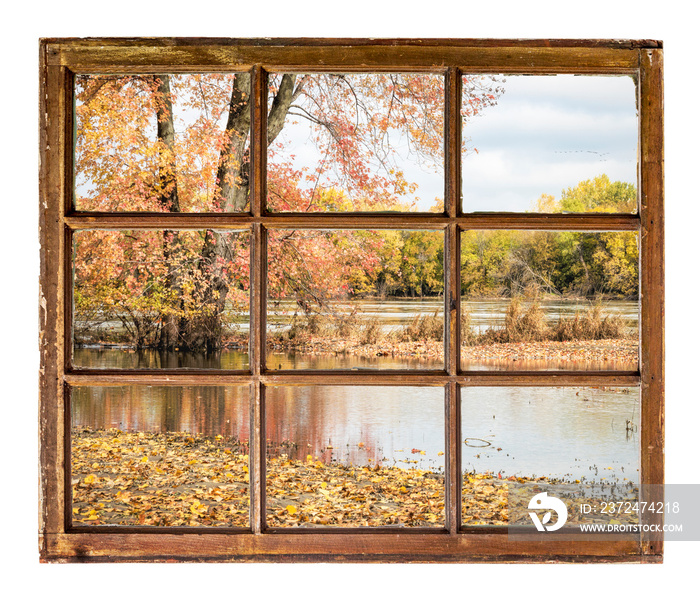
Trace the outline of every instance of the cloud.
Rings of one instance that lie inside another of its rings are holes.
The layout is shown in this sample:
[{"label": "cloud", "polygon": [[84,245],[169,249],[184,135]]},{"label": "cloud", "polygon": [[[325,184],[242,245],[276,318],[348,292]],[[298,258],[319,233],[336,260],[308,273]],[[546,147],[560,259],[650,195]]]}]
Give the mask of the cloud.
[{"label": "cloud", "polygon": [[505,78],[504,91],[497,104],[464,124],[463,131],[468,147],[478,149],[464,154],[462,171],[464,211],[520,211],[531,210],[536,199],[545,193],[559,197],[562,190],[604,173],[612,179],[635,183],[637,156],[637,120],[634,82],[628,76],[510,76]]}]

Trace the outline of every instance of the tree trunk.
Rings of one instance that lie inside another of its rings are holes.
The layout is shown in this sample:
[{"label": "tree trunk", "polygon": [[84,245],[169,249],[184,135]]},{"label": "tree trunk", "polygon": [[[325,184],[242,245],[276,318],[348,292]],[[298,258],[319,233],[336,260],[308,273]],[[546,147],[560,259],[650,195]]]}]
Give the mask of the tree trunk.
[{"label": "tree trunk", "polygon": [[[238,74],[235,78],[232,91],[226,128],[226,140],[220,155],[215,193],[216,203],[223,212],[242,212],[249,203],[250,160],[247,145],[250,132],[251,115],[250,110],[250,74]],[[188,350],[216,350],[221,348],[223,328],[222,319],[229,289],[228,282],[223,272],[223,265],[231,259],[225,233],[208,229],[205,235],[198,266],[203,282],[201,292],[202,302],[201,311],[181,327],[181,345]],[[268,146],[282,131],[289,107],[302,90],[294,88],[296,75],[285,74],[282,79],[268,115]]]},{"label": "tree trunk", "polygon": [[[157,136],[161,156],[157,187],[159,203],[164,211],[173,212],[180,212],[177,181],[177,170],[174,120],[169,75],[153,76],[156,87],[156,97]],[[171,311],[162,316],[162,326],[158,340],[159,349],[173,349],[180,345],[180,317],[177,312],[182,309],[182,299],[181,272],[178,259],[183,249],[177,231],[164,230],[163,235],[163,251],[168,270],[166,278],[166,286],[173,292],[175,305]]]}]

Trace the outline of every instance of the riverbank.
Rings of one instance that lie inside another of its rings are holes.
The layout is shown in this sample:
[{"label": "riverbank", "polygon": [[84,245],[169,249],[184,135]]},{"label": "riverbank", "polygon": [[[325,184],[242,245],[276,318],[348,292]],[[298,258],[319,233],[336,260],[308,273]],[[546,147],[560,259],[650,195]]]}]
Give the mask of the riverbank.
[{"label": "riverbank", "polygon": [[[520,343],[495,343],[462,347],[461,351],[462,363],[465,368],[472,364],[481,365],[500,362],[546,362],[567,364],[573,367],[578,363],[585,364],[596,363],[637,368],[639,345],[636,339],[624,338],[620,339],[586,340],[578,341],[547,341]],[[382,357],[413,358],[438,362],[443,360],[444,346],[443,342],[434,340],[365,344],[349,339],[310,338],[302,343],[277,341],[268,343],[268,351],[274,353],[297,353],[315,355],[351,355],[369,358]]]},{"label": "riverbank", "polygon": [[[174,433],[129,432],[80,428],[72,430],[71,447],[72,520],[75,525],[223,527],[249,527],[249,459],[247,443],[232,438]],[[445,525],[445,482],[443,471],[371,464],[359,466],[325,463],[311,455],[295,460],[282,453],[267,458],[266,489],[267,522],[270,527],[364,526],[441,527]],[[529,523],[529,517],[515,508],[536,493],[555,488],[563,498],[577,488],[545,477],[502,477],[485,472],[464,474],[462,484],[462,521],[469,526]],[[573,509],[570,514],[572,521],[580,521],[582,511]],[[600,503],[605,498],[600,498],[586,503]]]},{"label": "riverbank", "polygon": [[596,340],[529,342],[525,343],[499,343],[466,347],[462,348],[462,363],[465,368],[472,364],[486,364],[497,362],[557,363],[575,368],[577,364],[586,364],[597,363],[609,366],[614,365],[621,367],[637,368],[639,345],[636,339],[623,338],[625,339],[606,339]]}]

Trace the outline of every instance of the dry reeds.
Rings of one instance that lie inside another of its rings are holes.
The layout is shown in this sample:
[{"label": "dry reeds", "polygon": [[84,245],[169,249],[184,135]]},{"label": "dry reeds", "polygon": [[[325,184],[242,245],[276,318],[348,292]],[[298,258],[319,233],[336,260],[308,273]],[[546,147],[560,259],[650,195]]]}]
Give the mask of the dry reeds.
[{"label": "dry reeds", "polygon": [[442,317],[438,315],[437,309],[432,315],[428,314],[418,314],[412,320],[401,332],[399,336],[401,341],[443,340],[444,323]]},{"label": "dry reeds", "polygon": [[[537,301],[531,302],[527,307],[523,307],[522,300],[517,297],[512,299],[507,309],[503,326],[491,328],[477,336],[476,341],[472,338],[464,337],[463,345],[502,343],[517,343],[555,341],[593,340],[622,338],[626,337],[626,328],[622,317],[614,315],[605,315],[601,304],[593,304],[583,313],[577,313],[572,317],[561,317],[556,324],[548,323],[545,315]],[[463,337],[465,328],[463,325]]]},{"label": "dry reeds", "polygon": [[[462,306],[461,321],[461,332],[462,344],[466,346],[485,345],[496,343],[517,343],[614,339],[626,337],[626,326],[621,316],[605,314],[601,303],[592,304],[586,311],[577,313],[570,317],[561,317],[557,322],[549,322],[538,300],[526,302],[521,297],[513,297],[509,303],[502,325],[492,327],[479,334],[471,325],[471,315],[466,306]],[[284,341],[298,343],[308,341],[313,338],[334,339],[344,339],[362,345],[375,345],[380,343],[442,341],[444,332],[444,322],[442,314],[437,310],[431,314],[418,314],[406,325],[391,333],[385,331],[378,317],[368,318],[355,310],[346,313],[314,314],[295,317],[287,330],[280,335]]]},{"label": "dry reeds", "polygon": [[558,341],[587,340],[594,340],[616,338],[622,338],[626,336],[625,324],[621,317],[616,315],[604,315],[601,304],[594,304],[583,314],[576,313],[573,318],[561,318],[552,331],[552,339]]}]

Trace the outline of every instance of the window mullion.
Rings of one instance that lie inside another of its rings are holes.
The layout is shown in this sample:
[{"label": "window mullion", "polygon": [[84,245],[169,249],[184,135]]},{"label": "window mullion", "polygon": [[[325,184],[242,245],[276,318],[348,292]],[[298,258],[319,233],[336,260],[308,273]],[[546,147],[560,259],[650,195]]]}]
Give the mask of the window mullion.
[{"label": "window mullion", "polygon": [[446,72],[445,85],[445,133],[444,137],[445,149],[445,212],[449,217],[453,218],[460,215],[461,169],[461,74],[458,68],[451,68]]},{"label": "window mullion", "polygon": [[[253,234],[251,273],[251,320],[249,341],[253,382],[251,413],[250,455],[251,525],[254,533],[260,533],[264,527],[265,448],[264,429],[264,388],[259,376],[264,369],[265,357],[267,243],[266,232],[259,221],[253,224]],[[266,191],[267,120],[266,116],[267,96],[267,76],[260,66],[255,66],[252,72],[252,96],[250,154],[251,187],[250,194],[250,206],[253,217],[260,218],[264,210]]]},{"label": "window mullion", "polygon": [[446,387],[446,408],[445,412],[446,424],[445,428],[446,456],[445,468],[446,472],[446,525],[450,534],[454,535],[459,532],[461,520],[461,471],[460,448],[460,387],[455,381],[451,381]]},{"label": "window mullion", "polygon": [[450,375],[456,375],[459,371],[459,356],[460,352],[459,335],[460,293],[460,261],[459,232],[455,220],[459,213],[461,170],[461,119],[460,110],[461,96],[460,75],[458,69],[452,67],[446,74],[445,97],[445,208],[450,221],[446,233],[444,258],[445,280],[445,332],[444,343],[445,368]]},{"label": "window mullion", "polygon": [[[460,212],[461,168],[461,77],[458,68],[450,68],[446,74],[445,89],[445,210],[450,222],[446,230],[444,259],[445,281],[445,322],[444,345],[445,367],[448,373],[454,378],[460,371],[460,297],[461,293],[460,272],[460,249],[459,230],[456,220]],[[457,534],[460,523],[460,507],[459,424],[459,387],[453,379],[446,387],[445,435],[446,445],[446,524],[450,534]]]}]

